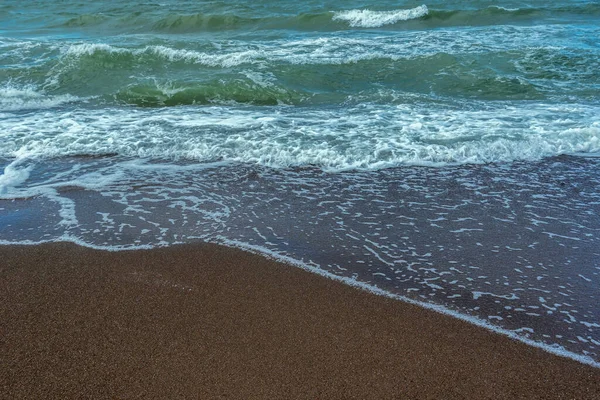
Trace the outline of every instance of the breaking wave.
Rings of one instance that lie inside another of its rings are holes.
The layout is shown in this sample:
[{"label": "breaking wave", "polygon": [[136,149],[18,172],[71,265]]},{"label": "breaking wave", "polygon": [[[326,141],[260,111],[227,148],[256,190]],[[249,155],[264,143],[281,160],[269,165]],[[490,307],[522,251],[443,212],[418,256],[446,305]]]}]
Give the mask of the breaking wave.
[{"label": "breaking wave", "polygon": [[45,109],[55,107],[80,100],[78,97],[67,94],[61,95],[49,95],[39,91],[32,87],[17,87],[10,84],[0,88],[0,111],[17,111],[22,110]]},{"label": "breaking wave", "polygon": [[357,10],[342,11],[334,13],[333,20],[337,20],[346,21],[350,26],[367,28],[380,27],[384,25],[394,24],[400,21],[403,21],[420,18],[425,16],[429,13],[427,6],[422,5],[412,9],[403,10],[385,11]]},{"label": "breaking wave", "polygon": [[203,162],[226,161],[252,163],[279,168],[314,165],[329,171],[355,169],[377,169],[403,165],[442,165],[535,160],[562,154],[600,152],[600,109],[596,106],[574,105],[553,106],[533,103],[526,109],[508,104],[500,104],[492,108],[479,110],[459,110],[421,105],[377,106],[330,109],[287,107],[283,106],[269,109],[225,106],[159,108],[66,110],[61,112],[23,114],[2,118],[0,125],[3,145],[0,152],[0,157],[11,158],[23,152],[40,158],[108,154],[164,160],[191,160]]}]

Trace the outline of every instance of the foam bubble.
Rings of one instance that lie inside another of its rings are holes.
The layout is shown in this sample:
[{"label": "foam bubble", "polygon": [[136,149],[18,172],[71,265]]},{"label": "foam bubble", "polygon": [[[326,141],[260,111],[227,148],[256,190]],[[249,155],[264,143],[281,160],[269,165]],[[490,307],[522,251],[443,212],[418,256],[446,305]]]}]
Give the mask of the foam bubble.
[{"label": "foam bubble", "polygon": [[128,52],[128,50],[124,48],[119,48],[103,43],[83,43],[79,44],[72,44],[62,50],[65,54],[78,56],[81,55],[92,55],[97,52],[122,53]]},{"label": "foam bubble", "polygon": [[352,10],[335,12],[332,20],[339,20],[348,22],[350,26],[355,27],[369,28],[380,27],[385,25],[394,24],[400,21],[404,21],[423,17],[427,15],[429,11],[426,5],[422,5],[411,9],[388,11],[372,11],[367,9],[361,10]]}]

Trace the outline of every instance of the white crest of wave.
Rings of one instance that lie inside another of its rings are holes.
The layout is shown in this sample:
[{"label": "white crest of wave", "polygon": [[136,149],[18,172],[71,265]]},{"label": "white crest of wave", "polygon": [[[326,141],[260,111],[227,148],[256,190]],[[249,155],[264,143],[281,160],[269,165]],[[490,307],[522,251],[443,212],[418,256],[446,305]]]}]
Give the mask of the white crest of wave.
[{"label": "white crest of wave", "polygon": [[354,27],[371,28],[397,23],[397,22],[420,18],[428,14],[428,9],[426,5],[423,5],[410,9],[387,11],[374,11],[366,9],[362,10],[352,10],[335,12],[332,20],[339,20],[348,22],[350,26]]},{"label": "white crest of wave", "polygon": [[18,168],[28,158],[25,149],[23,148],[15,152],[16,158],[12,162],[5,166],[3,173],[0,176],[0,196],[5,195],[10,192],[14,188],[24,183],[29,177],[32,166]]},{"label": "white crest of wave", "polygon": [[26,168],[20,169],[16,168],[13,164],[9,164],[9,165],[5,167],[2,175],[0,175],[0,195],[4,194],[8,192],[10,188],[17,186],[21,184],[27,180],[29,176],[31,168]]},{"label": "white crest of wave", "polygon": [[154,55],[172,62],[184,62],[195,63],[213,67],[231,67],[247,63],[255,63],[260,53],[254,50],[245,50],[214,54],[184,49],[176,49],[161,45],[153,45],[142,48],[134,48],[118,47],[102,43],[83,43],[79,44],[72,44],[62,50],[65,55],[77,58],[83,56],[92,56],[98,53],[103,53],[136,56]]},{"label": "white crest of wave", "polygon": [[31,86],[17,87],[9,84],[3,87],[0,87],[0,110],[7,111],[15,111],[28,109],[51,108],[66,103],[78,100],[78,98],[69,94],[52,96],[53,95],[47,95],[37,90]]},{"label": "white crest of wave", "polygon": [[92,55],[97,52],[102,51],[110,53],[123,53],[127,52],[127,49],[114,47],[108,44],[100,43],[82,43],[80,44],[74,44],[70,45],[63,50],[66,54],[78,56],[79,55]]},{"label": "white crest of wave", "polygon": [[258,55],[256,50],[245,50],[236,52],[220,54],[211,54],[189,50],[175,49],[160,45],[156,46],[149,46],[142,50],[136,51],[137,55],[146,52],[168,59],[170,61],[183,61],[192,62],[213,67],[232,67],[247,63],[255,63]]}]

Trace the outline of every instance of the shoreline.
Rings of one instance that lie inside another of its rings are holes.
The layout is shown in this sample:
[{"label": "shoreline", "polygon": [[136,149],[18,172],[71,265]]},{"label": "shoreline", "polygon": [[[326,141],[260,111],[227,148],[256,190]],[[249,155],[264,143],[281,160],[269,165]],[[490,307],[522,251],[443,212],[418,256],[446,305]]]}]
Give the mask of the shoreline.
[{"label": "shoreline", "polygon": [[600,395],[600,370],[547,352],[443,314],[414,305],[369,293],[247,251],[211,244],[193,244],[143,250],[112,252],[92,249],[69,243],[49,243],[31,246],[0,246],[0,281],[6,289],[0,297],[2,343],[2,358],[7,366],[0,373],[1,387],[11,398],[44,397],[203,397],[266,398],[279,397],[314,398],[468,398],[592,398]]},{"label": "shoreline", "polygon": [[[597,183],[597,163],[562,157],[532,163],[524,162],[507,165],[469,166],[442,169],[403,167],[372,171],[327,174],[316,168],[280,170],[258,165],[239,164],[212,168],[146,163],[133,167],[122,159],[112,171],[111,160],[75,161],[75,169],[67,159],[41,161],[24,188],[47,191],[27,200],[3,202],[2,234],[5,244],[69,241],[90,247],[120,250],[205,241],[257,249],[261,253],[280,255],[333,274],[372,285],[384,291],[417,300],[422,305],[439,304],[456,317],[472,316],[471,322],[513,336],[528,337],[555,354],[564,348],[566,355],[587,355],[599,362],[600,346],[599,272],[595,262],[600,256],[600,237],[594,234],[600,224],[592,200],[600,195]],[[95,174],[82,173],[81,169],[111,175],[125,173],[127,179],[111,185],[89,186]]]},{"label": "shoreline", "polygon": [[41,246],[59,244],[73,245],[95,251],[112,252],[151,251],[168,247],[213,245],[244,252],[258,256],[282,265],[300,269],[311,274],[338,282],[346,286],[378,296],[413,305],[427,310],[463,321],[472,325],[540,349],[550,354],[572,360],[585,365],[600,369],[600,362],[588,356],[568,350],[559,344],[551,344],[519,335],[508,329],[488,323],[485,319],[457,311],[442,304],[427,302],[391,292],[369,283],[358,281],[342,275],[336,275],[325,270],[288,256],[278,254],[264,247],[227,239],[206,242],[202,241],[172,244],[167,246],[147,245],[128,246],[123,248],[116,248],[112,246],[100,246],[94,245],[70,238],[64,238],[60,241],[27,242],[13,243],[0,240],[0,247],[18,247]]},{"label": "shoreline", "polygon": [[287,256],[282,256],[262,247],[250,245],[242,242],[226,241],[222,243],[214,242],[213,244],[247,252],[272,260],[278,263],[295,267],[312,274],[341,283],[346,286],[372,294],[409,304],[446,316],[452,317],[478,327],[523,343],[554,355],[572,360],[600,369],[600,361],[596,361],[589,357],[570,351],[559,345],[548,344],[521,336],[507,329],[489,323],[483,319],[456,311],[444,305],[422,301],[384,290],[372,284],[354,280],[342,275],[335,275],[329,272],[307,264]]}]

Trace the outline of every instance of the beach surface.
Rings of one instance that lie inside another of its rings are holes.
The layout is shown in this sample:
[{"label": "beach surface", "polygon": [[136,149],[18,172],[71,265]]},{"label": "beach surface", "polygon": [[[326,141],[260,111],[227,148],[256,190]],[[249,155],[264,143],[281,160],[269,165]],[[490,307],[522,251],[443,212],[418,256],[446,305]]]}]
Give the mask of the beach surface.
[{"label": "beach surface", "polygon": [[370,294],[328,279],[250,253],[210,244],[183,245],[149,250],[107,252],[62,242],[35,246],[0,246],[0,391],[3,398],[313,398],[384,398],[600,399],[600,370],[565,358],[559,357],[453,318],[398,301]]}]

